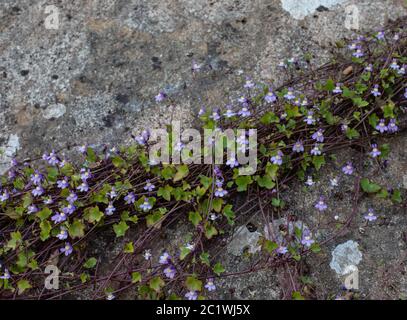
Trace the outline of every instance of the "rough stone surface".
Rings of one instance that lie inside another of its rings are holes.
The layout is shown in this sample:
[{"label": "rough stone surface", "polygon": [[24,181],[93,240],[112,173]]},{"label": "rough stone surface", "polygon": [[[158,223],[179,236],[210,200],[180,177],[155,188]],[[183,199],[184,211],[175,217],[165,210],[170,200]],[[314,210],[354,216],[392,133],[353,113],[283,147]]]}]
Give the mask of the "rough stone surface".
[{"label": "rough stone surface", "polygon": [[244,250],[247,249],[249,253],[254,254],[262,248],[258,244],[259,239],[261,235],[261,233],[257,231],[251,232],[249,230],[246,226],[240,226],[235,232],[232,241],[228,245],[228,252],[233,255],[238,256],[242,255]]},{"label": "rough stone surface", "polygon": [[[47,30],[44,26],[46,0],[2,0],[0,4],[0,151],[0,173],[5,172],[11,159],[17,152],[19,157],[36,156],[52,149],[61,150],[69,156],[74,146],[88,143],[95,146],[124,143],[130,139],[130,133],[148,127],[163,126],[172,119],[181,120],[186,127],[195,122],[194,115],[201,106],[221,106],[234,100],[245,76],[251,76],[257,81],[268,81],[277,86],[286,77],[277,66],[280,61],[291,57],[299,59],[306,53],[310,54],[312,65],[324,64],[332,55],[331,46],[339,39],[352,37],[355,32],[345,27],[346,5],[357,5],[361,31],[378,31],[386,22],[407,15],[405,0],[302,1],[292,5],[293,1],[265,0],[242,1],[236,0],[186,0],[172,1],[150,0],[90,0],[52,1],[59,10],[59,30]],[[311,297],[324,299],[335,297],[341,284],[329,265],[332,250],[340,243],[353,238],[359,245],[364,257],[359,266],[361,298],[394,298],[407,297],[407,239],[405,233],[407,222],[406,207],[393,207],[388,201],[363,197],[357,205],[358,215],[347,233],[334,240],[315,257],[307,259],[309,277],[315,292]],[[313,203],[322,193],[329,196],[329,209],[324,218],[330,227],[320,233],[321,240],[335,229],[334,215],[343,220],[353,209],[353,178],[340,176],[340,189],[329,189],[329,178],[340,175],[339,168],[347,160],[361,159],[361,154],[354,150],[344,150],[339,161],[331,161],[322,171],[316,185],[311,188],[298,184],[289,186],[284,195],[288,208],[284,214],[294,215],[312,229],[322,218],[313,211]],[[276,273],[265,271],[222,279],[214,298],[278,299],[282,293]],[[392,147],[389,166],[384,169],[373,163],[362,173],[391,188],[406,187],[407,140],[405,135],[388,140]],[[228,254],[226,247],[221,256],[228,272],[237,272],[249,268],[256,254],[236,256]],[[107,264],[123,245],[109,239],[102,243],[111,244],[108,250],[103,246],[95,251],[104,253]],[[170,106],[154,103],[154,96],[162,89],[176,102]],[[372,206],[380,216],[378,223],[366,225],[362,215]],[[171,236],[175,244],[186,243],[185,234],[177,229]],[[206,71],[194,77],[190,71],[193,60]],[[257,215],[250,220],[260,230],[264,230],[265,222]]]},{"label": "rough stone surface", "polygon": [[358,243],[352,240],[348,241],[337,246],[336,246],[332,253],[332,259],[330,263],[330,267],[339,275],[344,275],[348,273],[351,266],[357,266],[362,259],[362,253],[360,252]]}]

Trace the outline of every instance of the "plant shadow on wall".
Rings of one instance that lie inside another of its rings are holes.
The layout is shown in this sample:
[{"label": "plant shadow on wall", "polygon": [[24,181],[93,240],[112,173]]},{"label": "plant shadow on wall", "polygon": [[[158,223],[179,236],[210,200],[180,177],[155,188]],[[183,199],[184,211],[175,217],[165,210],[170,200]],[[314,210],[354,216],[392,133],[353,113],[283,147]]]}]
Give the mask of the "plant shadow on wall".
[{"label": "plant shadow on wall", "polygon": [[[261,270],[283,270],[283,299],[313,298],[300,281],[303,271],[304,257],[318,253],[326,245],[346,231],[359,212],[356,205],[364,193],[391,200],[395,206],[402,206],[403,196],[399,189],[390,190],[360,175],[363,160],[342,163],[341,174],[354,179],[352,202],[355,209],[333,230],[328,227],[335,218],[324,215],[329,205],[326,196],[322,194],[313,206],[318,219],[302,222],[295,214],[288,212],[281,193],[288,183],[297,179],[311,186],[321,167],[339,150],[351,146],[380,163],[385,162],[390,152],[388,144],[378,145],[376,137],[396,134],[402,126],[400,118],[407,103],[406,77],[405,72],[407,35],[404,22],[396,22],[380,33],[356,38],[352,43],[337,42],[337,59],[315,70],[307,61],[283,61],[280,66],[290,79],[282,87],[275,88],[246,79],[240,99],[225,108],[200,111],[201,133],[205,130],[223,131],[230,128],[235,135],[233,146],[236,152],[225,152],[225,164],[161,163],[150,156],[154,145],[148,130],[135,137],[135,145],[97,152],[89,146],[80,147],[84,162],[78,167],[53,151],[39,159],[28,162],[13,161],[13,168],[2,178],[0,197],[1,263],[0,296],[7,299],[45,299],[68,298],[111,299],[116,298],[161,299],[199,299],[211,296],[222,279],[239,276]],[[229,238],[240,225],[247,225],[254,214],[261,214],[265,226],[247,252],[256,258],[245,271],[228,272],[220,258]],[[257,170],[252,174],[243,174],[238,152],[245,153],[253,132],[256,132]],[[44,289],[45,269],[55,265],[59,273],[59,290]],[[188,142],[170,136],[168,154],[175,152],[191,155]],[[157,103],[175,104],[168,93],[160,92],[155,98]],[[176,242],[168,242],[165,237],[169,230],[183,234]],[[377,216],[372,209],[363,215],[367,223],[375,223]],[[124,240],[120,249],[112,247],[112,236]],[[212,155],[212,142],[205,141],[204,153]],[[194,63],[192,73],[211,72]],[[333,178],[330,182],[334,188],[338,182]],[[155,156],[163,156],[162,149]]]}]

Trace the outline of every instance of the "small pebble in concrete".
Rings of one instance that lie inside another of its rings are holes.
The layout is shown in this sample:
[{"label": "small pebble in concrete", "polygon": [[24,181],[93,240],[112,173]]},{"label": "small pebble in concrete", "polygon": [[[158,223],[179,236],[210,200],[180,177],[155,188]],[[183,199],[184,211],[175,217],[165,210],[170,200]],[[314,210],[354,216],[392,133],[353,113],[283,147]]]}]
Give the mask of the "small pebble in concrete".
[{"label": "small pebble in concrete", "polygon": [[250,254],[254,254],[262,248],[258,244],[259,239],[262,233],[256,231],[251,233],[246,226],[240,226],[236,231],[231,242],[229,244],[227,249],[228,253],[232,254],[236,256],[241,256],[246,248]]},{"label": "small pebble in concrete", "polygon": [[61,117],[66,113],[66,109],[65,105],[61,104],[55,104],[48,107],[43,112],[43,116],[44,118],[49,120],[52,119],[56,119]]},{"label": "small pebble in concrete", "polygon": [[344,0],[281,0],[282,6],[284,10],[289,12],[295,19],[304,19],[307,15],[311,14],[317,10],[320,12],[329,10],[329,8],[344,2]]}]

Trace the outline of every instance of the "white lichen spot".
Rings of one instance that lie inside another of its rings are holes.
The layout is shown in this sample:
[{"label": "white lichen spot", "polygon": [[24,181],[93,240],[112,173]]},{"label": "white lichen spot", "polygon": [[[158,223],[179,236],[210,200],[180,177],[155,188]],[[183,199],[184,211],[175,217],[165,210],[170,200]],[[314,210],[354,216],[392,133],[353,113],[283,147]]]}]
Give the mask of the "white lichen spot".
[{"label": "white lichen spot", "polygon": [[16,153],[20,148],[19,137],[15,134],[11,134],[8,139],[8,141],[5,146],[1,147],[0,148],[0,175],[3,175],[10,167],[12,158],[14,157]]},{"label": "white lichen spot", "polygon": [[56,119],[61,117],[66,113],[66,109],[65,105],[61,104],[55,104],[46,108],[43,112],[43,117],[46,119]]},{"label": "white lichen spot", "polygon": [[332,7],[338,4],[345,2],[345,0],[281,0],[282,8],[286,11],[290,13],[295,19],[303,19],[308,15],[314,13],[317,8],[321,6],[328,8]]},{"label": "white lichen spot", "polygon": [[228,253],[238,256],[242,255],[245,250],[247,249],[249,253],[253,254],[260,251],[261,247],[258,243],[261,233],[256,231],[250,232],[246,226],[240,226],[236,231],[231,242],[229,244],[227,248]]},{"label": "white lichen spot", "polygon": [[358,265],[362,259],[362,254],[358,248],[359,244],[352,240],[346,242],[339,245],[333,250],[332,255],[332,259],[330,263],[330,267],[339,275],[345,275],[349,273],[349,269],[354,267]]}]

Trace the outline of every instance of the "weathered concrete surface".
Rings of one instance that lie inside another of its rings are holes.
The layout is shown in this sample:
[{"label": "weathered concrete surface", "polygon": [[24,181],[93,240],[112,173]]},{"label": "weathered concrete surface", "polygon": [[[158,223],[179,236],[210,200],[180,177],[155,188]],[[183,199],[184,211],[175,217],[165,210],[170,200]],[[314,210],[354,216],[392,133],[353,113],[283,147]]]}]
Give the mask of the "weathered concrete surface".
[{"label": "weathered concrete surface", "polygon": [[[0,4],[0,148],[4,149],[0,157],[0,170],[4,170],[12,157],[18,152],[19,156],[36,155],[51,149],[62,149],[68,153],[72,145],[122,143],[129,139],[131,131],[166,123],[173,118],[182,120],[186,126],[193,121],[193,116],[201,106],[218,106],[226,103],[230,93],[233,103],[244,76],[249,75],[255,79],[279,83],[285,78],[277,63],[287,58],[299,58],[309,52],[315,65],[323,64],[331,55],[331,45],[341,38],[351,37],[354,32],[345,28],[346,5],[357,5],[360,14],[359,21],[361,30],[379,30],[387,21],[407,14],[404,0],[392,0],[315,1],[315,5],[298,6],[295,11],[284,1],[270,0],[237,1],[233,0],[185,0],[171,1],[149,0],[89,0],[53,1],[59,10],[60,25],[58,30],[47,30],[44,26],[46,15],[43,8],[51,2],[43,0],[2,0]],[[385,223],[369,226],[367,232],[361,235],[358,224],[345,236],[321,254],[320,261],[309,261],[313,267],[310,273],[320,298],[330,297],[340,284],[329,267],[330,251],[338,244],[351,239],[359,242],[364,259],[361,264],[361,284],[364,297],[395,296],[407,293],[405,255],[406,248],[400,237],[407,220],[399,209],[392,209],[388,203],[371,203],[367,199],[360,204],[360,212],[371,206],[383,213]],[[276,275],[264,272],[224,281],[219,297],[264,298],[280,298]],[[298,185],[298,189],[288,192],[287,203],[310,226],[315,225],[316,216],[308,214],[321,191],[302,190]],[[405,138],[396,141],[396,152],[389,168],[379,176],[382,183],[407,184],[399,172],[406,172]],[[351,209],[352,180],[345,178],[340,192],[332,192],[332,199],[330,217],[346,215]],[[241,270],[251,262],[244,257],[228,257],[228,271]],[[154,102],[154,97],[161,88],[177,102],[172,106],[160,105]],[[384,293],[380,286],[383,281],[394,281],[399,289],[396,293]],[[204,71],[195,77],[190,73],[192,61],[202,64]],[[337,164],[331,164],[324,172],[325,186],[329,176],[336,175]],[[259,220],[258,230],[264,229]],[[317,3],[323,6],[314,8]]]}]

